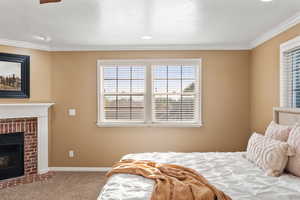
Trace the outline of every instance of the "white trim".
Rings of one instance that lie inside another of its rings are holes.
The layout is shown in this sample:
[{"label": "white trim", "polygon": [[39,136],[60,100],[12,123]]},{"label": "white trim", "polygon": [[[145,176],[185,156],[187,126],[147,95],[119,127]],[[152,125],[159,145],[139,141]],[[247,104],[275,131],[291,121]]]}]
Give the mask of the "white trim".
[{"label": "white trim", "polygon": [[251,49],[256,47],[265,42],[269,40],[283,32],[296,25],[300,23],[300,12],[297,13],[288,19],[278,25],[270,30],[261,35],[256,39],[251,42],[250,47]]},{"label": "white trim", "polygon": [[287,51],[288,51],[296,47],[299,47],[300,45],[300,36],[298,36],[286,42],[281,44],[280,47],[280,49],[281,53]]},{"label": "white trim", "polygon": [[52,47],[50,51],[119,51],[140,50],[249,50],[249,43],[244,43],[246,44],[236,45],[212,44],[213,45],[193,44],[194,45],[189,44],[175,45],[170,44],[162,45],[111,45],[103,46],[105,45],[87,46],[83,46],[57,47]]},{"label": "white trim", "polygon": [[298,36],[280,45],[280,85],[279,89],[280,97],[280,107],[285,107],[290,106],[292,105],[286,105],[289,103],[285,101],[287,97],[288,88],[287,84],[283,78],[285,72],[284,67],[285,69],[284,57],[284,53],[293,49],[297,47],[300,47],[300,36]]},{"label": "white trim", "polygon": [[38,164],[37,162],[38,173],[41,174],[48,172],[49,168],[48,167],[48,109],[55,103],[19,103],[17,104],[0,104],[0,119],[17,118],[21,118],[36,117],[38,118],[38,122],[37,126],[38,130],[37,132],[38,152]]},{"label": "white trim", "polygon": [[3,103],[1,104],[0,105],[1,106],[5,106],[8,107],[6,106],[16,107],[14,106],[21,107],[42,107],[46,106],[44,107],[49,107],[55,104],[56,103]]},{"label": "white trim", "polygon": [[203,105],[202,96],[203,92],[202,88],[203,89],[202,85],[203,85],[202,68],[202,60],[201,58],[200,63],[198,69],[198,71],[199,79],[197,79],[198,81],[199,102],[198,115],[198,119],[200,123],[199,125],[202,126],[203,122]]},{"label": "white trim", "polygon": [[178,45],[167,45],[169,44],[163,45],[98,45],[92,46],[80,45],[76,46],[72,45],[68,46],[61,46],[43,45],[32,42],[4,39],[0,38],[0,45],[13,46],[13,47],[26,48],[40,50],[53,52],[62,51],[118,51],[141,50],[249,50],[249,44],[235,45],[226,45],[220,44],[206,45],[196,44],[192,45],[188,44]]},{"label": "white trim", "polygon": [[106,172],[110,170],[112,168],[108,167],[50,167],[49,169],[50,171],[65,172]]},{"label": "white trim", "polygon": [[44,174],[49,172],[50,170],[50,168],[47,168],[39,170],[39,174]]},{"label": "white trim", "polygon": [[175,59],[169,58],[171,59],[116,59],[112,60],[108,59],[102,60],[98,60],[98,65],[118,65],[127,64],[131,65],[140,64],[153,64],[151,65],[160,64],[190,64],[199,65],[199,62],[201,62],[201,59],[199,58],[185,59]]},{"label": "white trim", "polygon": [[164,122],[159,123],[155,122],[157,123],[113,123],[109,122],[105,123],[97,122],[96,125],[100,127],[160,127],[173,128],[171,127],[180,128],[194,128],[201,127],[202,125],[202,123],[182,123],[178,122],[174,123],[162,123]]},{"label": "white trim", "polygon": [[22,41],[13,40],[5,39],[1,39],[0,37],[0,45],[12,46],[14,47],[25,48],[41,50],[47,51],[51,51],[51,50],[50,46],[46,45],[43,45],[30,42]]},{"label": "white trim", "polygon": [[[202,125],[202,82],[202,58],[197,58],[195,59],[130,59],[108,60],[97,60],[97,106],[97,120],[96,125],[99,127],[201,127]],[[152,106],[153,99],[152,90],[153,92],[152,75],[152,69],[153,65],[174,65],[194,65],[197,69],[196,85],[195,89],[199,92],[196,92],[196,100],[199,102],[195,102],[195,121],[191,122],[156,122],[154,118],[151,106]],[[125,122],[118,121],[114,122],[110,121],[104,121],[102,112],[104,114],[103,105],[103,66],[109,66],[111,65],[113,66],[118,65],[141,65],[145,66],[145,75],[146,73],[145,82],[145,91],[144,95],[145,101],[144,103],[145,107],[145,115],[144,121],[123,121]]]},{"label": "white trim", "polygon": [[100,60],[97,60],[97,72],[96,76],[97,84],[97,92],[96,90],[97,98],[97,122],[102,121],[103,121],[103,119],[101,113],[103,109],[101,108],[103,108],[102,93],[102,84],[103,86],[102,81],[103,83],[101,76],[102,78],[102,70]]}]

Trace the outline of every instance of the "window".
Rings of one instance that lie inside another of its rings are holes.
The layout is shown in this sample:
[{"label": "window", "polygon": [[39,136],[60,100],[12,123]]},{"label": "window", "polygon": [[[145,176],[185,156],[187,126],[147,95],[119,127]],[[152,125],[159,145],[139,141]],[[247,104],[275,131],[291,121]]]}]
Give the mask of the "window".
[{"label": "window", "polygon": [[119,66],[104,66],[102,70],[103,70],[103,91],[102,89],[103,97],[103,111],[104,119],[111,122],[132,121],[144,121],[145,108],[145,102],[144,100],[145,96],[144,92],[145,78],[145,66]]},{"label": "window", "polygon": [[191,126],[201,126],[200,82],[200,69],[201,59],[150,60],[116,60],[98,61],[98,125],[101,126]]},{"label": "window", "polygon": [[166,65],[157,65],[152,67],[152,81],[153,89],[152,93],[153,103],[153,112],[152,114],[154,122],[172,122],[187,121],[185,122],[193,121],[197,118],[196,116],[195,102],[198,97],[195,87],[197,75],[195,66],[181,65],[170,66]]},{"label": "window", "polygon": [[300,37],[298,37],[285,43],[281,45],[281,60],[280,81],[280,103],[282,107],[299,108],[300,108]]}]

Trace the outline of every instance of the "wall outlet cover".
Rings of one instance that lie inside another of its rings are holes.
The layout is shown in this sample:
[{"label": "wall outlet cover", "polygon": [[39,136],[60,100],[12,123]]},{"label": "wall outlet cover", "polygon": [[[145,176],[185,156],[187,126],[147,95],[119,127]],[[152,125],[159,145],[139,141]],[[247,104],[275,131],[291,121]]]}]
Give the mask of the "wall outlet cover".
[{"label": "wall outlet cover", "polygon": [[73,150],[70,150],[69,153],[69,157],[72,158],[76,155],[75,154]]},{"label": "wall outlet cover", "polygon": [[70,116],[76,116],[76,109],[72,109],[74,108],[68,110],[69,117]]}]

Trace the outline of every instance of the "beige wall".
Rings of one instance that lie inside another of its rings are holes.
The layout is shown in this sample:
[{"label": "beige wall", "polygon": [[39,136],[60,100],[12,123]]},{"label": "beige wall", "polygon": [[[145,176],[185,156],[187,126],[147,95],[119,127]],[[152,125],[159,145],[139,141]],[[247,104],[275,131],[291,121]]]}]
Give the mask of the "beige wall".
[{"label": "beige wall", "polygon": [[26,55],[30,56],[30,98],[28,99],[0,99],[0,103],[9,102],[48,102],[52,100],[51,93],[51,53],[43,51],[12,47],[8,46],[4,46],[0,45],[0,53],[10,53],[17,54]]},{"label": "beige wall", "polygon": [[252,50],[251,61],[250,79],[251,112],[251,131],[264,132],[267,125],[272,119],[272,108],[278,106],[279,106],[279,82],[280,44],[281,44],[295,37],[300,35],[300,24],[292,28],[268,41]]},{"label": "beige wall", "polygon": [[[125,154],[139,152],[168,151],[182,151],[186,152],[197,151],[227,151],[244,150],[250,132],[249,119],[250,106],[249,95],[249,75],[250,51],[122,51],[118,52],[56,52],[52,54],[52,95],[56,105],[54,106],[52,128],[53,129],[51,162],[51,166],[109,166]],[[203,117],[204,125],[200,128],[100,128],[96,126],[97,105],[96,100],[96,59],[126,59],[129,58],[203,58]],[[67,108],[77,108],[77,117],[68,117]],[[69,160],[67,151],[71,149],[75,151],[75,158]]]},{"label": "beige wall", "polygon": [[[136,152],[155,151],[225,151],[244,150],[251,130],[262,132],[272,118],[272,107],[279,105],[279,44],[300,35],[300,25],[298,25],[264,43],[251,51],[151,51],[63,52],[55,52],[51,53],[42,51],[4,46],[0,46],[0,52],[22,54],[31,56],[31,99],[0,99],[0,103],[7,102],[43,102],[56,101],[56,106],[51,110],[52,116],[50,142],[51,151],[50,162],[52,166],[109,166],[124,154]],[[100,128],[95,125],[97,112],[96,103],[96,59],[126,59],[129,58],[203,58],[203,116],[204,126],[200,128]],[[74,117],[67,117],[67,109],[72,107],[77,109],[78,116]],[[74,159],[69,159],[66,152],[71,149],[75,151],[76,155]]]},{"label": "beige wall", "polygon": [[[52,116],[50,142],[51,151],[50,156],[50,165],[55,166],[109,166],[123,155],[128,153],[152,151],[227,151],[244,150],[251,130],[263,132],[272,117],[272,107],[279,105],[279,47],[281,43],[300,35],[300,25],[298,25],[264,43],[251,51],[148,51],[64,52],[55,52],[51,53],[42,51],[4,46],[0,46],[0,52],[22,54],[31,56],[31,98],[23,100],[9,99],[0,99],[0,103],[7,102],[46,102],[55,101],[56,104],[51,111]],[[203,127],[199,128],[100,128],[95,125],[97,112],[96,101],[96,59],[126,59],[130,58],[203,58]],[[68,117],[67,108],[77,108],[77,117]],[[76,157],[69,160],[67,152],[71,149],[75,151]]]},{"label": "beige wall", "polygon": [[[123,155],[128,153],[152,151],[227,151],[244,150],[249,133],[249,114],[250,110],[249,91],[249,73],[250,51],[148,51],[66,52],[55,52],[51,53],[42,51],[4,46],[0,46],[0,52],[22,54],[31,56],[31,71],[30,75],[31,89],[31,99],[0,99],[0,103],[9,102],[57,102],[51,111],[50,160],[51,166],[109,166]],[[126,59],[128,58],[203,58],[203,127],[199,128],[100,128],[96,126],[97,105],[96,100],[96,59]],[[77,108],[77,117],[71,117],[67,116],[67,108]],[[75,159],[69,159],[67,153],[69,149],[75,150]]]}]

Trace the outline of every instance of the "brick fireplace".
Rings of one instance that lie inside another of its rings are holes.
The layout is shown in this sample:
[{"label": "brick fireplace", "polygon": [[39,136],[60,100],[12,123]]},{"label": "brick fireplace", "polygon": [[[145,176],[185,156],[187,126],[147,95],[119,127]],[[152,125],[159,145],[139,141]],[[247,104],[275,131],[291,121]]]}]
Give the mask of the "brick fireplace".
[{"label": "brick fireplace", "polygon": [[48,108],[53,104],[0,104],[0,184],[0,189],[33,182],[38,181],[46,180],[52,177],[53,173],[49,172],[48,165]]}]

